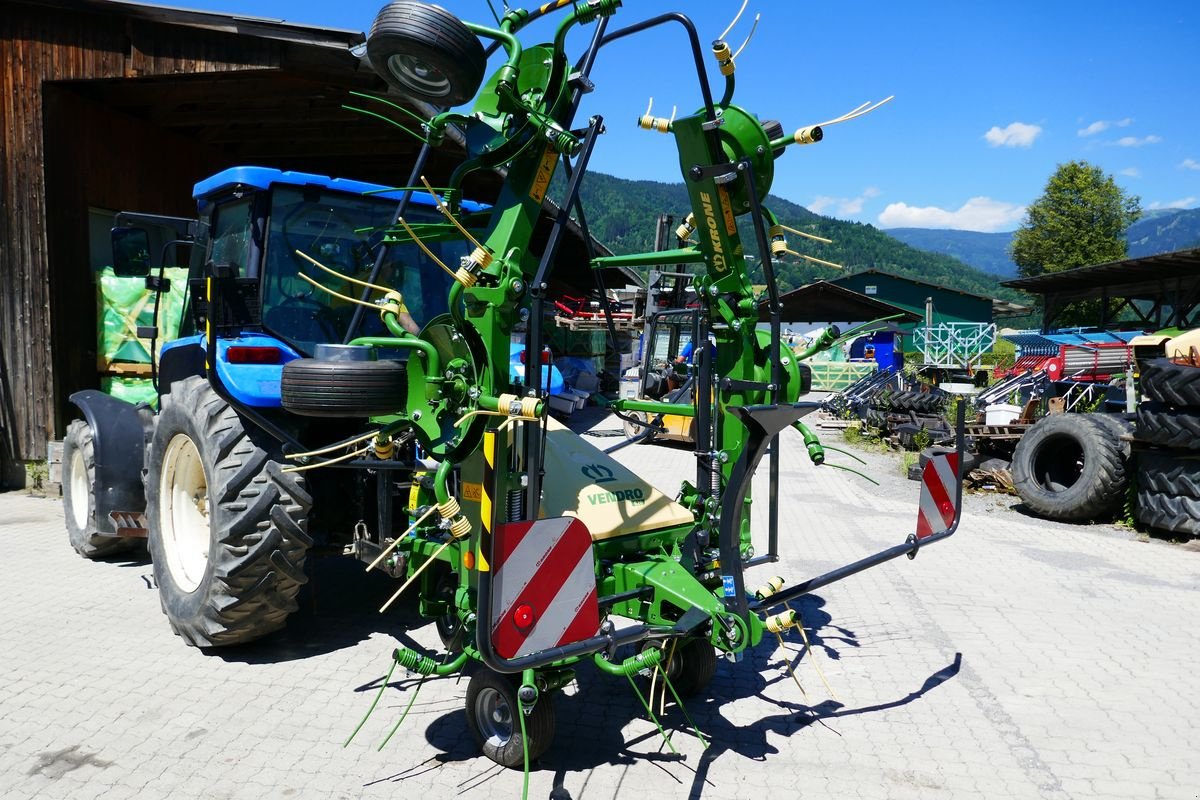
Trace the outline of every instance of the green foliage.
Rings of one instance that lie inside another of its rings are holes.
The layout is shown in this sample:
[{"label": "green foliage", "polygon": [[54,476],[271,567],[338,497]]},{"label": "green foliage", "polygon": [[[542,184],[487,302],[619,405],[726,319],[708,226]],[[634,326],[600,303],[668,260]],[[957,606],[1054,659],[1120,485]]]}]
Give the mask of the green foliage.
[{"label": "green foliage", "polygon": [[31,491],[40,491],[44,489],[45,482],[49,475],[49,466],[46,460],[30,461],[25,463],[26,481],[26,487]]},{"label": "green foliage", "polygon": [[932,444],[932,438],[928,431],[923,428],[913,434],[913,449],[917,452],[923,451]]},{"label": "green foliage", "polygon": [[843,437],[845,442],[852,445],[857,445],[863,443],[863,427],[861,423],[853,422],[843,429]]},{"label": "green foliage", "polygon": [[1011,253],[1022,275],[1026,277],[1123,259],[1128,251],[1124,233],[1140,215],[1139,197],[1127,195],[1114,181],[1099,168],[1082,161],[1072,161],[1059,166],[1049,180],[1042,196],[1029,206],[1025,220],[1014,235]]},{"label": "green foliage", "polygon": [[[790,256],[773,263],[781,293],[818,280],[831,280],[848,273],[872,268],[981,295],[1023,302],[1019,293],[998,287],[998,279],[948,256],[922,251],[904,244],[872,226],[820,216],[796,204],[771,195],[765,203],[784,225],[833,240],[833,244],[828,245],[789,235],[790,246],[794,251],[845,266],[845,271],[816,264]],[[653,251],[657,215],[672,214],[677,226],[690,210],[684,184],[628,180],[590,171],[580,187],[591,235],[618,254]],[[737,221],[748,254],[752,255],[750,278],[752,285],[765,283],[757,257],[758,251],[749,215],[742,215]],[[552,184],[551,197],[561,197],[565,184],[560,173]]]}]

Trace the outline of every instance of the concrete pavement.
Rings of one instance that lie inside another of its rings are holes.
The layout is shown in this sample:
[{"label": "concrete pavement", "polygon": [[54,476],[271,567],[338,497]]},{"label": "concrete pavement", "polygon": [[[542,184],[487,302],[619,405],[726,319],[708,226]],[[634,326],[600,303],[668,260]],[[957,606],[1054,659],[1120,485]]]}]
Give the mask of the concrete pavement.
[{"label": "concrete pavement", "polygon": [[[531,775],[530,798],[578,799],[644,795],[665,798],[1198,798],[1200,777],[1192,739],[1200,729],[1200,601],[1200,552],[1108,526],[1067,526],[1024,516],[1013,498],[969,497],[961,532],[945,543],[827,587],[798,605],[815,651],[807,658],[794,631],[782,649],[771,638],[736,665],[722,660],[710,690],[686,708],[712,742],[705,751],[677,709],[665,715],[678,756],[670,753],[626,682],[587,669],[556,699],[558,738]],[[520,798],[521,771],[503,770],[477,754],[461,711],[466,680],[425,681],[403,726],[382,753],[376,750],[411,698],[417,682],[397,672],[378,709],[349,748],[342,747],[383,680],[395,640],[433,646],[437,635],[416,618],[411,604],[383,617],[374,611],[392,584],[363,578],[356,564],[327,559],[317,566],[309,600],[283,633],[251,646],[204,653],[175,638],[161,613],[148,561],[87,562],[69,549],[58,502],[13,493],[0,495],[0,798],[202,798],[327,797]],[[918,485],[903,479],[896,456],[864,453],[878,488],[844,472],[810,466],[798,438],[788,433],[781,479],[787,495],[780,516],[784,563],[757,569],[762,581],[777,571],[793,582],[902,540],[914,527]],[[630,446],[619,458],[670,492],[691,469],[687,451],[663,446]],[[790,662],[804,688],[802,693],[786,671]]]}]

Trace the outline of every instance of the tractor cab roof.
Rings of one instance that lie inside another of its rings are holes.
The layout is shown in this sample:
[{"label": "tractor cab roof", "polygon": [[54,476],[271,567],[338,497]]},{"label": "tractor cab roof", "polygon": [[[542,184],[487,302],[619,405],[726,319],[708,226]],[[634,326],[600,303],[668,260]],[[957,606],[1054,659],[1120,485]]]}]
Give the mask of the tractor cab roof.
[{"label": "tractor cab roof", "polygon": [[[404,193],[404,189],[384,186],[357,180],[331,177],[309,173],[254,166],[240,166],[226,169],[196,184],[193,190],[193,196],[197,201],[201,210],[214,197],[239,187],[264,190],[276,185],[309,186],[357,195],[368,195],[399,202]],[[433,199],[424,191],[413,192],[410,202],[431,207],[435,205]],[[462,205],[463,211],[472,212],[485,210],[488,206],[464,199]]]}]

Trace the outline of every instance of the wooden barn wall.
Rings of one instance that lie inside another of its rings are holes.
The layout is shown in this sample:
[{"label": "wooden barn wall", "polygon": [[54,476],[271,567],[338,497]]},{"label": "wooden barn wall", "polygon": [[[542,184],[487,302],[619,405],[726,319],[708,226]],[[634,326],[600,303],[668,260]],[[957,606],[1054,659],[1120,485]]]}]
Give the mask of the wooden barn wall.
[{"label": "wooden barn wall", "polygon": [[[275,43],[207,31],[160,25],[81,11],[65,11],[8,2],[0,19],[0,93],[3,163],[0,167],[0,459],[5,463],[0,482],[13,476],[13,461],[44,458],[46,438],[56,432],[54,354],[63,344],[52,347],[52,299],[46,217],[44,109],[44,82],[272,68],[279,66],[283,47]],[[80,141],[98,133],[68,123],[69,135]]]}]

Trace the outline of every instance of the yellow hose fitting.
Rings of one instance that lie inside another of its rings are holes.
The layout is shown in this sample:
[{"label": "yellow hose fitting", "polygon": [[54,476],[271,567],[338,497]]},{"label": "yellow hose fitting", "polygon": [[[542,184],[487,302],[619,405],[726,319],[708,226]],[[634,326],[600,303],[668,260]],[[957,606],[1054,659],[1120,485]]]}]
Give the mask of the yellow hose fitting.
[{"label": "yellow hose fitting", "polygon": [[392,460],[394,453],[394,443],[392,439],[380,437],[375,440],[374,445],[374,452],[377,459],[387,461]]},{"label": "yellow hose fitting", "polygon": [[788,610],[769,617],[764,622],[765,627],[769,632],[778,634],[796,625],[796,615],[794,610]]},{"label": "yellow hose fitting", "polygon": [[727,43],[721,39],[713,42],[712,49],[712,53],[718,64],[719,70],[722,75],[727,77],[733,74],[735,70],[735,66],[732,53]]},{"label": "yellow hose fitting", "polygon": [[695,221],[694,214],[689,213],[681,224],[677,228],[675,232],[677,238],[681,240],[687,240],[695,230]]},{"label": "yellow hose fitting", "polygon": [[401,293],[394,291],[388,291],[379,303],[380,314],[381,318],[385,317],[389,315],[396,316],[404,309],[403,298]]},{"label": "yellow hose fitting", "polygon": [[780,576],[774,576],[768,580],[766,584],[758,588],[755,593],[755,598],[761,600],[778,592],[784,587],[784,579]]}]

